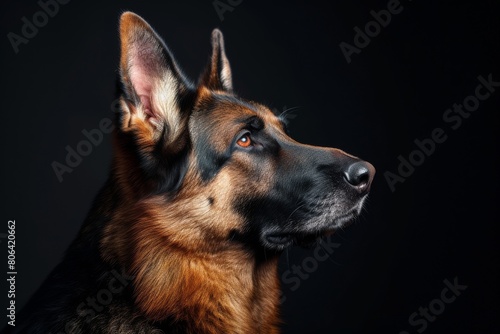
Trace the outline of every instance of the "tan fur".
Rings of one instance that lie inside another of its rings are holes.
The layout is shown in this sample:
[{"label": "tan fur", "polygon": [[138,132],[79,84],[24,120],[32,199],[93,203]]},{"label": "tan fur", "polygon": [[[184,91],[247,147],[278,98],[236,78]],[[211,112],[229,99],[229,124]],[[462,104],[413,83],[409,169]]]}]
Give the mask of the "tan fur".
[{"label": "tan fur", "polygon": [[[229,233],[233,230],[240,230],[243,224],[241,217],[227,209],[236,191],[226,186],[235,183],[227,178],[236,178],[229,169],[220,173],[208,187],[202,186],[197,175],[191,172],[186,178],[187,187],[172,202],[161,196],[152,197],[136,203],[132,199],[124,202],[124,207],[118,211],[113,223],[108,226],[101,246],[107,259],[118,259],[135,277],[134,284],[136,301],[141,310],[150,318],[159,321],[169,314],[192,325],[192,333],[277,333],[278,316],[279,284],[277,277],[277,257],[259,266],[244,248],[228,241]],[[213,197],[214,205],[209,204],[207,197]]]},{"label": "tan fur", "polygon": [[[274,176],[270,171],[265,180],[249,183],[252,171],[245,155],[236,156],[233,162],[223,168],[212,182],[205,186],[196,172],[196,159],[193,155],[181,192],[173,199],[157,196],[136,201],[139,196],[134,178],[135,169],[133,160],[116,140],[115,151],[117,160],[115,169],[123,192],[122,207],[116,211],[113,221],[107,226],[101,246],[104,258],[123,266],[136,277],[134,283],[136,300],[142,312],[152,319],[160,321],[167,313],[193,325],[193,334],[201,329],[203,333],[277,333],[279,289],[276,258],[262,265],[257,265],[253,257],[242,247],[228,241],[231,231],[241,231],[244,222],[240,216],[228,209],[232,199],[246,192],[265,194]],[[219,141],[221,147],[228,144],[224,134],[231,136],[231,118],[245,114],[254,115],[255,111],[243,108],[230,111],[223,108],[213,112],[213,133],[220,134],[213,139],[214,146]],[[132,111],[126,131],[135,131],[143,149],[150,150],[154,144],[154,137],[148,124],[135,117]],[[271,170],[272,166],[259,166]],[[214,202],[211,206],[209,198]]]}]

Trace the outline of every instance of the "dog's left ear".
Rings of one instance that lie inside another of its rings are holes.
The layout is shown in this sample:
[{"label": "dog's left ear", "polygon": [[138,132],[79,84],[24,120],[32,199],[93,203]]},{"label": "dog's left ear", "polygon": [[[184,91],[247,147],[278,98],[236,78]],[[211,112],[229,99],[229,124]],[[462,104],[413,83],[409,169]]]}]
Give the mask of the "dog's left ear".
[{"label": "dog's left ear", "polygon": [[225,52],[224,41],[222,32],[218,29],[214,29],[212,33],[212,55],[208,65],[200,81],[200,84],[212,90],[219,90],[231,92],[233,88],[230,65]]}]

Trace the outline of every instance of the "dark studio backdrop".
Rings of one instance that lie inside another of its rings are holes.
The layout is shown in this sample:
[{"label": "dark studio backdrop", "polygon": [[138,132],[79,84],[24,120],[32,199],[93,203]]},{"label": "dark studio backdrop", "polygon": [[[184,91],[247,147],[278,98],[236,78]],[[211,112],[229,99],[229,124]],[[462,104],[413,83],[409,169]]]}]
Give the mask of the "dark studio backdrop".
[{"label": "dark studio backdrop", "polygon": [[[495,1],[371,1],[293,2],[236,0],[206,1],[66,1],[53,16],[38,14],[44,7],[34,0],[1,2],[1,90],[2,196],[0,236],[1,290],[2,324],[7,323],[7,258],[8,220],[16,220],[16,306],[18,311],[59,260],[81,225],[96,193],[106,179],[111,157],[110,134],[59,181],[52,167],[54,160],[64,164],[68,146],[74,149],[85,137],[82,131],[96,129],[104,118],[111,118],[119,56],[117,25],[120,12],[131,9],[146,19],[160,33],[187,74],[195,80],[209,58],[211,29],[218,27],[223,31],[233,72],[235,90],[243,97],[265,103],[279,110],[294,107],[290,128],[294,139],[316,145],[337,147],[371,162],[378,169],[371,193],[360,220],[325,241],[328,256],[311,249],[293,248],[283,255],[280,267],[284,296],[282,305],[283,333],[493,333],[498,331],[499,297],[498,189],[499,184],[500,20]],[[22,27],[35,20],[37,32]]]}]

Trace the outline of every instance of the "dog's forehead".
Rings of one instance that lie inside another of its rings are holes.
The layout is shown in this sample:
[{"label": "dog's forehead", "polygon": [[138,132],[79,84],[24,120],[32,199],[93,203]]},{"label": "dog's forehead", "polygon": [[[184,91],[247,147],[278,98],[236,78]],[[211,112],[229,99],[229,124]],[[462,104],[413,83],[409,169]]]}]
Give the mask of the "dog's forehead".
[{"label": "dog's forehead", "polygon": [[246,101],[231,95],[217,94],[213,94],[210,98],[200,105],[200,111],[204,122],[209,122],[214,127],[228,127],[240,125],[252,117],[260,119],[263,123],[264,127],[271,127],[279,129],[283,128],[282,124],[278,117],[266,106],[250,101]]}]

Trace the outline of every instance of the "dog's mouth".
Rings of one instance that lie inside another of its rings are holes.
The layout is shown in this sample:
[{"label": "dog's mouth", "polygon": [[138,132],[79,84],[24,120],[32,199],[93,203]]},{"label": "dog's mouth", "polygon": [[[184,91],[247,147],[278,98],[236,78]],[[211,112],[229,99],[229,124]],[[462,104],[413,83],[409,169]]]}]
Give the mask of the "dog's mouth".
[{"label": "dog's mouth", "polygon": [[295,239],[296,239],[294,235],[293,234],[285,233],[271,233],[273,234],[269,234],[265,237],[267,242],[273,245],[275,245],[279,247],[285,247],[289,246],[294,243]]},{"label": "dog's mouth", "polygon": [[334,232],[333,230],[329,231],[325,231],[324,233],[311,234],[301,233],[276,233],[270,234],[265,237],[269,247],[281,250],[295,244],[301,246],[306,247],[312,244],[319,238],[325,235],[330,234]]},{"label": "dog's mouth", "polygon": [[[358,216],[354,210],[330,221],[330,223],[314,226],[317,224],[312,224],[313,226],[303,229],[299,229],[294,231],[275,231],[265,234],[264,239],[268,247],[278,250],[282,250],[292,245],[307,246],[313,244],[317,239],[335,232],[339,228],[348,224]],[[308,224],[304,225],[308,227]]]}]

